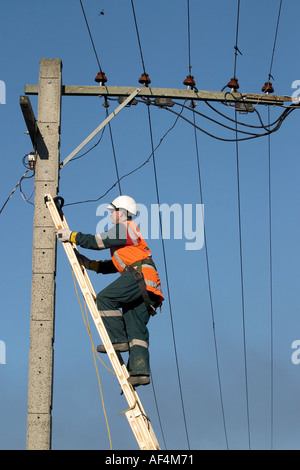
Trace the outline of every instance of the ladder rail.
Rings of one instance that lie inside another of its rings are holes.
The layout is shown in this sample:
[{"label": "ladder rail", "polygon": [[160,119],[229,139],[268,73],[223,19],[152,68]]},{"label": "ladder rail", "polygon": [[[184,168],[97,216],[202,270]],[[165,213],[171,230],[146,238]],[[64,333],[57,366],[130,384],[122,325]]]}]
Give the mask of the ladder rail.
[{"label": "ladder rail", "polygon": [[[124,412],[130,425],[134,435],[141,450],[158,450],[160,448],[149,419],[146,414],[136,391],[128,381],[129,373],[120,355],[115,350],[111,342],[96,304],[96,294],[85,267],[79,263],[76,253],[78,251],[76,245],[69,242],[63,242],[62,244],[70,263],[76,279],[91,315],[98,333],[105,347],[107,354],[128,404],[129,409]],[[68,225],[61,208],[59,212],[54,200],[50,194],[45,194],[45,202],[51,216],[56,229],[69,229]]]}]

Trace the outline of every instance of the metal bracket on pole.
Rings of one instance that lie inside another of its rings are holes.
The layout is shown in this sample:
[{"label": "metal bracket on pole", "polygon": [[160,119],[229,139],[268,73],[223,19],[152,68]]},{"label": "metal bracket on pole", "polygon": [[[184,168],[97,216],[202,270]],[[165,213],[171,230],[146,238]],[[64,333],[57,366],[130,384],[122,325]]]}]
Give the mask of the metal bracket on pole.
[{"label": "metal bracket on pole", "polygon": [[106,119],[87,137],[76,149],[71,152],[68,157],[66,157],[60,165],[60,169],[64,167],[79,151],[103,129],[124,107],[130,103],[133,99],[140,91],[140,89],[136,89],[133,93],[124,100]]}]

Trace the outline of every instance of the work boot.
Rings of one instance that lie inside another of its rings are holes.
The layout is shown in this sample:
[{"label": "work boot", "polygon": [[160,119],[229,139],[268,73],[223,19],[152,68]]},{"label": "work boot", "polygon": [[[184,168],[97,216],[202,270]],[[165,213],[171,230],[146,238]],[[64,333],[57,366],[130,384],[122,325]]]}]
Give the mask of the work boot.
[{"label": "work boot", "polygon": [[142,385],[146,385],[150,384],[150,377],[145,375],[134,375],[136,376],[131,376],[128,378],[128,382],[134,387],[136,387]]},{"label": "work boot", "polygon": [[[125,352],[129,350],[129,344],[125,342],[121,342],[123,343],[113,343],[113,348],[114,346],[115,351],[120,352]],[[97,351],[101,353],[106,353],[106,350],[104,346],[103,345],[99,345],[97,348]]]}]

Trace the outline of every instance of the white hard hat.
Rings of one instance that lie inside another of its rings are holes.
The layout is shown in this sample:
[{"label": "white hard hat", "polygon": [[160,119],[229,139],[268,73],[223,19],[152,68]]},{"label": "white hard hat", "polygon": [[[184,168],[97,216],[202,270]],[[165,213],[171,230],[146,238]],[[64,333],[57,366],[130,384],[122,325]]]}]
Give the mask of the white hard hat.
[{"label": "white hard hat", "polygon": [[137,205],[135,201],[132,197],[124,195],[125,196],[120,196],[113,200],[112,202],[107,208],[111,210],[116,209],[123,209],[127,211],[130,215],[132,215],[136,216],[137,214]]}]

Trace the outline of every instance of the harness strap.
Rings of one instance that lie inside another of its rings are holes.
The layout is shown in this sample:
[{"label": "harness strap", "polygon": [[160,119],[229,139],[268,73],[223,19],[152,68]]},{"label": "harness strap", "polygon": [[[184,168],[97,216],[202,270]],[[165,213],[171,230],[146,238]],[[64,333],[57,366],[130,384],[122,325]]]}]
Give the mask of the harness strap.
[{"label": "harness strap", "polygon": [[[142,296],[147,308],[150,315],[154,316],[157,312],[156,313],[156,308],[152,305],[148,292],[146,288],[144,277],[141,271],[142,264],[151,264],[154,268],[155,266],[152,260],[148,259],[145,260],[142,260],[137,262],[132,265],[130,265],[126,266],[125,271],[127,271],[131,272],[138,283]],[[137,269],[134,268],[136,267]]]}]

